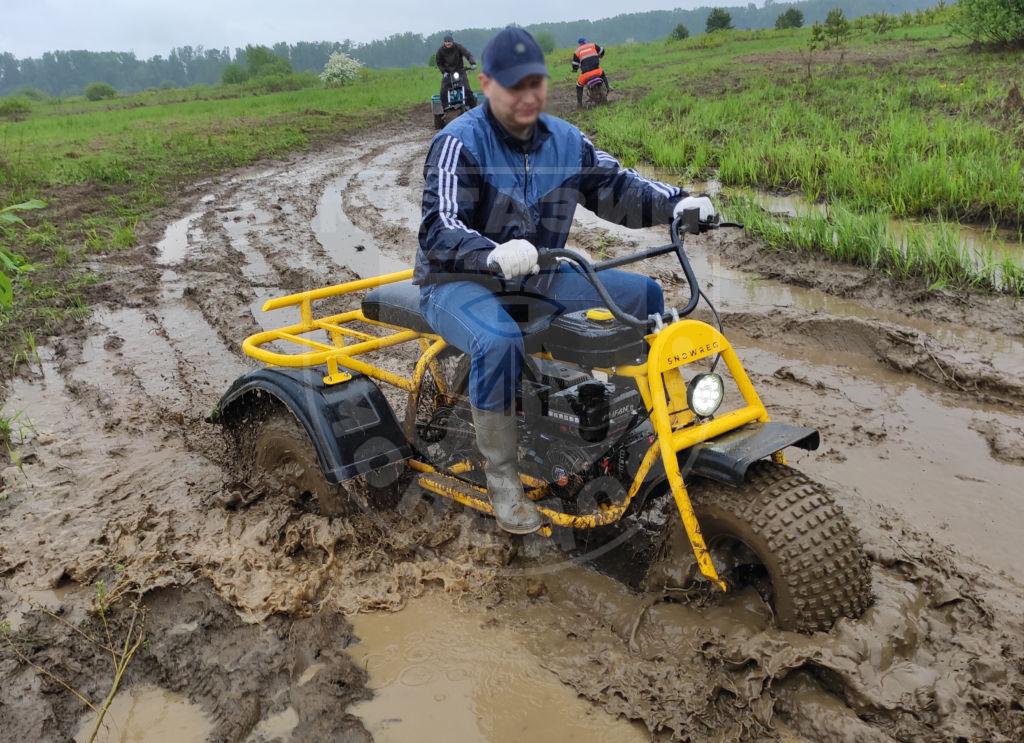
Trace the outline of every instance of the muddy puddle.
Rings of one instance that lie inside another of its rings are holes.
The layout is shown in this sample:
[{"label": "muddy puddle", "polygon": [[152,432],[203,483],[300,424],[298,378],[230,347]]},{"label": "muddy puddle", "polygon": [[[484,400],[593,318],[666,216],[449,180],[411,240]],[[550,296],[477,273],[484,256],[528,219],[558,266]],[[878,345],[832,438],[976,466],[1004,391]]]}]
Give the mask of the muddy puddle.
[{"label": "muddy puddle", "polygon": [[100,743],[178,743],[182,741],[202,741],[208,739],[213,726],[198,706],[190,703],[182,696],[157,687],[140,686],[115,696],[98,729],[96,725],[97,715],[92,714],[84,718],[74,739],[75,743],[86,743],[91,740]]},{"label": "muddy puddle", "polygon": [[400,613],[380,615],[355,615],[351,622],[360,642],[349,650],[357,665],[367,669],[372,699],[350,708],[379,743],[417,740],[431,743],[454,740],[470,742],[528,740],[546,743],[564,741],[641,743],[650,739],[645,728],[618,719],[589,703],[559,681],[528,648],[524,637],[510,628],[500,626],[484,613],[457,608],[445,597],[425,597],[409,603]]},{"label": "muddy puddle", "polygon": [[[246,334],[294,320],[294,313],[261,313],[265,299],[412,264],[423,158],[431,131],[416,122],[203,184],[134,253],[106,258],[87,330],[41,349],[39,367],[13,381],[2,410],[31,420],[14,465],[0,471],[0,621],[10,622],[9,643],[0,640],[0,739],[62,741],[76,738],[90,711],[37,667],[54,671],[90,699],[101,700],[109,687],[109,659],[68,626],[94,631],[96,584],[121,581],[144,592],[148,644],[130,671],[111,715],[110,740],[141,725],[159,731],[162,720],[209,725],[208,740],[592,740],[1022,740],[1024,597],[1017,557],[1024,532],[1019,500],[1024,461],[1024,349],[1020,307],[946,297],[911,303],[876,286],[862,272],[840,268],[791,266],[780,256],[755,258],[756,245],[723,232],[691,241],[693,262],[773,417],[820,428],[823,448],[791,460],[830,489],[862,533],[872,562],[875,603],[862,619],[810,637],[779,632],[756,591],[718,597],[657,590],[642,594],[567,560],[554,544],[497,535],[489,525],[410,491],[398,511],[325,518],[303,494],[266,490],[238,499],[231,450],[204,419],[230,381],[255,365],[239,353]],[[625,231],[597,221],[581,208],[571,241],[597,254],[616,255],[665,241],[664,230]],[[660,258],[636,267],[662,282],[673,304],[685,299],[676,266]],[[386,363],[410,361],[392,352]]]}]

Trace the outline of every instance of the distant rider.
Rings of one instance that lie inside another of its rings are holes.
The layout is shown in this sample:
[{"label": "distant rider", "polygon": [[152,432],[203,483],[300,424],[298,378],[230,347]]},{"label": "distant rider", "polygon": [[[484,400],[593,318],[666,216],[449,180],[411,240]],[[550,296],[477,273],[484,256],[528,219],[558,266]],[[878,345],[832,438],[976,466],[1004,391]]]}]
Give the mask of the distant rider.
[{"label": "distant rider", "polygon": [[435,62],[442,75],[441,88],[440,92],[442,105],[448,106],[448,95],[451,85],[451,74],[457,72],[463,75],[466,103],[471,108],[476,106],[477,102],[465,74],[464,57],[474,69],[477,63],[471,52],[463,46],[455,42],[451,34],[445,34],[442,45],[435,54]]},{"label": "distant rider", "polygon": [[611,90],[607,76],[602,67],[600,61],[605,53],[605,49],[597,44],[589,42],[585,37],[579,37],[578,45],[572,60],[572,71],[581,73],[577,80],[576,90],[578,107],[583,107],[583,93],[586,83],[595,77],[600,77],[609,91]]},{"label": "distant rider", "polygon": [[[510,26],[494,36],[485,48],[480,82],[487,97],[482,105],[457,118],[433,139],[424,168],[425,182],[414,281],[420,287],[420,308],[432,328],[450,344],[470,356],[469,393],[477,447],[484,457],[488,492],[499,527],[522,535],[541,528],[542,517],[524,493],[518,470],[516,400],[526,354],[521,321],[545,325],[558,315],[603,305],[595,289],[575,266],[550,259],[543,251],[565,246],[578,204],[611,222],[632,228],[666,224],[685,209],[697,209],[702,220],[715,214],[707,197],[691,197],[677,187],[644,178],[594,146],[574,125],[544,113],[549,76],[542,50],[527,31]],[[609,269],[600,274],[613,299],[628,313],[641,318],[665,310],[659,283],[641,274]]]}]

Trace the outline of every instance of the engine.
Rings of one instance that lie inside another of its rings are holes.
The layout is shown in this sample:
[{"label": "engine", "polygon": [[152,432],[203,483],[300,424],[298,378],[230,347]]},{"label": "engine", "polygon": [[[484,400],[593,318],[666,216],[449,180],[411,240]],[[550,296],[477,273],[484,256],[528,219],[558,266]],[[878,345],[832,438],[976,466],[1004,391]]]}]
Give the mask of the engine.
[{"label": "engine", "polygon": [[550,484],[555,493],[568,497],[577,493],[584,484],[601,478],[630,479],[631,458],[623,448],[631,433],[646,417],[643,401],[635,385],[613,384],[597,378],[578,366],[536,359],[532,377],[528,373],[523,382],[523,425],[527,429],[521,437],[526,449],[520,461],[524,471]]}]

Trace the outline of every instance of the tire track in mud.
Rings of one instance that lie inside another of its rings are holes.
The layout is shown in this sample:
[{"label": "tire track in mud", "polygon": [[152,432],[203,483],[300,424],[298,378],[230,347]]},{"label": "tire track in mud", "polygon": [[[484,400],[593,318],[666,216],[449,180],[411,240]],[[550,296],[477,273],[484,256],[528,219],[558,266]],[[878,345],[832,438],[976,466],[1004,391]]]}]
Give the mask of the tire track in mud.
[{"label": "tire track in mud", "polygon": [[[1011,493],[1020,465],[990,459],[985,438],[968,424],[994,422],[1005,449],[1021,429],[1020,413],[987,405],[972,390],[944,384],[936,369],[902,360],[902,346],[922,344],[920,327],[884,317],[846,317],[824,299],[728,271],[705,240],[692,248],[699,275],[706,276],[757,384],[773,412],[824,428],[825,451],[796,458],[797,465],[830,485],[862,532],[873,561],[876,603],[863,619],[811,637],[776,631],[757,594],[685,597],[675,592],[636,594],[588,570],[565,567],[539,578],[509,576],[509,569],[561,563],[558,553],[540,540],[509,540],[470,515],[447,512],[410,493],[399,512],[327,519],[278,492],[233,512],[218,505],[231,485],[229,450],[203,419],[229,381],[253,365],[239,353],[241,338],[284,317],[263,317],[258,308],[267,297],[342,281],[354,275],[336,246],[324,246],[310,227],[325,190],[337,182],[348,221],[373,240],[363,248],[408,263],[414,249],[420,169],[430,131],[398,127],[209,184],[206,195],[183,204],[187,242],[176,258],[148,248],[105,260],[102,301],[83,340],[70,338],[42,351],[42,374],[17,381],[6,408],[26,408],[38,428],[25,448],[24,472],[6,470],[0,513],[0,598],[5,612],[18,611],[26,632],[59,632],[25,602],[33,590],[90,584],[121,564],[123,578],[151,590],[154,603],[183,590],[191,605],[225,601],[259,632],[298,634],[303,622],[321,623],[288,673],[255,679],[245,693],[270,703],[238,706],[238,691],[216,679],[195,685],[196,664],[153,649],[133,678],[182,692],[212,715],[222,740],[243,740],[273,715],[292,707],[300,719],[360,732],[344,710],[365,682],[334,660],[348,690],[312,713],[301,712],[300,667],[348,632],[342,613],[399,610],[413,596],[444,590],[512,631],[565,683],[610,712],[643,722],[656,739],[774,739],[779,721],[811,740],[1019,739],[1024,730],[1019,700],[1024,692],[1023,586],[952,549],[970,552],[985,541],[984,561],[1011,567],[1022,524]],[[31,705],[0,704],[0,729],[29,729],[48,715],[53,739],[64,739],[75,720],[74,709],[59,695],[27,692]],[[606,230],[581,212],[573,244],[611,254],[664,240],[660,232]],[[174,650],[231,655],[202,625]],[[677,297],[671,265],[663,260],[641,266]],[[915,479],[948,488],[935,503],[913,501]],[[28,690],[36,677],[0,649],[0,663]],[[981,391],[1018,398],[1013,384],[993,375]],[[76,651],[49,648],[36,657],[70,661]],[[977,462],[956,462],[949,448],[970,452]],[[968,528],[988,508],[996,518]]]}]

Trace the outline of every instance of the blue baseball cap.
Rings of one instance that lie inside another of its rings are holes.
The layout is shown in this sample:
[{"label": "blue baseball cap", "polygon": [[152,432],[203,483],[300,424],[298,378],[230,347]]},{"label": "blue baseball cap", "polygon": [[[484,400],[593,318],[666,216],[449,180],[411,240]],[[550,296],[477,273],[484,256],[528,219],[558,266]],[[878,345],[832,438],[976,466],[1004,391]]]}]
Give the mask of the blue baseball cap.
[{"label": "blue baseball cap", "polygon": [[483,52],[482,59],[483,64],[482,71],[487,75],[495,79],[503,88],[513,88],[526,77],[533,75],[549,76],[543,52],[530,33],[518,27],[507,27],[490,39]]}]

